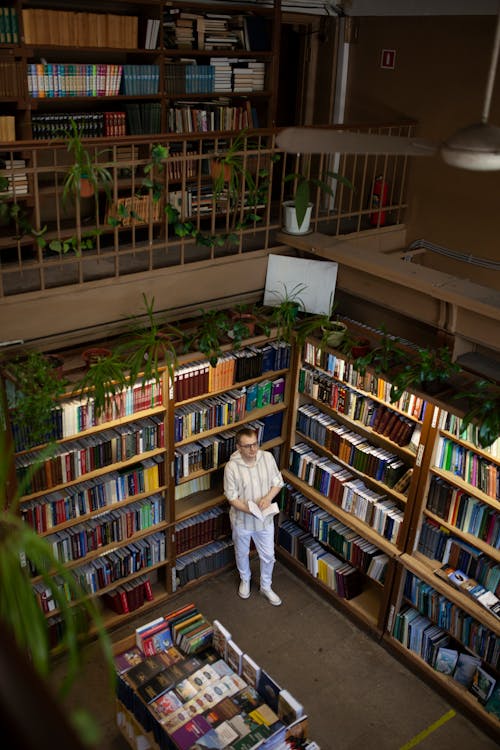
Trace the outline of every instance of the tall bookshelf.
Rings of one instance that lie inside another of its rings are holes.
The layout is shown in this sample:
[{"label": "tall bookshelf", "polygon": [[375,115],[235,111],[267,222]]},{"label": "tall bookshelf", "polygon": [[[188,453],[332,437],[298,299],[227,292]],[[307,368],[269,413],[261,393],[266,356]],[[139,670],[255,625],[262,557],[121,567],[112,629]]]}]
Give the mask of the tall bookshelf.
[{"label": "tall bookshelf", "polygon": [[[58,561],[73,573],[89,596],[100,599],[106,626],[111,630],[140,608],[141,613],[159,604],[180,587],[196,583],[235,564],[227,506],[222,487],[223,467],[236,447],[237,428],[253,425],[264,448],[274,451],[278,460],[288,427],[287,413],[291,390],[290,346],[263,335],[249,339],[235,351],[226,343],[215,367],[199,352],[181,356],[172,385],[166,368],[161,368],[159,381],[132,383],[114,396],[103,414],[96,417],[91,393],[79,394],[69,390],[53,410],[53,447],[34,444],[29,435],[17,428],[13,413],[10,421],[17,486],[23,487],[18,509],[24,521],[49,543]],[[61,624],[56,604],[41,576],[33,570],[32,581],[40,606],[49,620],[53,644],[58,642]],[[6,389],[15,387],[6,375]]]},{"label": "tall bookshelf", "polygon": [[[183,553],[176,556],[176,584],[182,586],[199,581],[215,566],[219,568],[234,562],[227,506],[223,492],[223,467],[236,447],[236,434],[239,427],[250,426],[256,429],[259,442],[264,449],[274,451],[279,463],[287,429],[291,388],[290,367],[291,346],[259,336],[254,343],[237,351],[226,351],[214,369],[205,359],[195,359],[179,364],[174,383],[173,420],[173,456],[174,466],[172,491],[177,538],[184,533],[189,541],[182,541]],[[214,538],[203,526],[210,528],[213,522],[217,531]],[[209,556],[215,558],[211,564]]]},{"label": "tall bookshelf", "polygon": [[480,584],[483,592],[498,593],[500,576],[500,515],[498,475],[500,471],[499,438],[486,450],[478,446],[477,428],[471,425],[464,431],[460,415],[436,404],[432,409],[429,440],[432,450],[427,453],[418,496],[413,509],[412,529],[406,549],[400,558],[400,565],[385,634],[385,641],[399,653],[404,653],[412,665],[441,689],[447,691],[462,707],[473,715],[496,736],[500,736],[499,718],[485,708],[485,698],[471,692],[471,681],[468,677],[461,682],[436,668],[437,649],[441,646],[464,656],[466,662],[476,659],[481,669],[494,680],[500,680],[500,619],[478,600],[479,589],[469,594],[472,584],[453,585],[453,571],[459,570],[464,576]]},{"label": "tall bookshelf", "polygon": [[229,9],[225,3],[167,2],[159,0],[109,0],[105,3],[88,0],[73,11],[64,1],[12,0],[4,5],[7,9],[0,39],[0,67],[4,72],[1,94],[6,106],[5,117],[15,118],[15,140],[60,137],[70,117],[76,118],[87,136],[117,136],[171,132],[238,130],[245,127],[267,127],[274,124],[276,112],[276,87],[279,46],[280,4],[270,7],[240,4]]},{"label": "tall bookshelf", "polygon": [[285,473],[288,484],[283,504],[284,519],[278,532],[279,552],[301,573],[312,579],[321,590],[365,626],[379,633],[383,632],[398,558],[404,548],[409,526],[408,508],[413,503],[419,478],[423,436],[427,435],[426,401],[406,392],[396,403],[389,402],[390,383],[368,372],[361,375],[344,355],[320,346],[319,341],[311,339],[305,343],[297,374],[298,391],[291,437],[289,463]]}]

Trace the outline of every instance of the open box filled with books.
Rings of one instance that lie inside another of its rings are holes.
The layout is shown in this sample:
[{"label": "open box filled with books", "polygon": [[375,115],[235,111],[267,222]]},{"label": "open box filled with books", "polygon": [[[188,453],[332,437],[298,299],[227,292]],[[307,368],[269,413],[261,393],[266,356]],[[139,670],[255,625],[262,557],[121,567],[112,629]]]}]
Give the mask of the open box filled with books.
[{"label": "open box filled with books", "polygon": [[234,642],[228,630],[217,619],[212,623],[192,604],[187,604],[136,629],[134,634],[114,645],[117,680],[117,726],[132,748],[146,750],[194,750],[198,748],[285,750],[293,748],[298,737],[303,743],[301,747],[319,750],[317,743],[307,740],[308,722],[302,704],[280,685]]}]

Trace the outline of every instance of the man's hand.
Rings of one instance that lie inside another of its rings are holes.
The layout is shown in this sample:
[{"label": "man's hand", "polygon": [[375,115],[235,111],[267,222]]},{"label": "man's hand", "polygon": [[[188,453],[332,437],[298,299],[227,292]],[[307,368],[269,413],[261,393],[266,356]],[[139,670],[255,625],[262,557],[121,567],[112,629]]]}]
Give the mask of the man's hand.
[{"label": "man's hand", "polygon": [[257,504],[259,508],[263,511],[271,505],[271,501],[267,496],[263,496],[259,501]]}]

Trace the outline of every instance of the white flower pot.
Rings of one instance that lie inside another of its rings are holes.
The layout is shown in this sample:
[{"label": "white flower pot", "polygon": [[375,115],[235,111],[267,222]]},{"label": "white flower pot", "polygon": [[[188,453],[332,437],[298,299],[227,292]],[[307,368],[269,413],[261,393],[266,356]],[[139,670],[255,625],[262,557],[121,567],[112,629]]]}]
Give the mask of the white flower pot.
[{"label": "white flower pot", "polygon": [[304,234],[309,232],[312,209],[312,202],[308,205],[305,216],[302,223],[299,228],[297,220],[294,202],[293,200],[283,202],[283,228],[285,232],[296,235]]}]

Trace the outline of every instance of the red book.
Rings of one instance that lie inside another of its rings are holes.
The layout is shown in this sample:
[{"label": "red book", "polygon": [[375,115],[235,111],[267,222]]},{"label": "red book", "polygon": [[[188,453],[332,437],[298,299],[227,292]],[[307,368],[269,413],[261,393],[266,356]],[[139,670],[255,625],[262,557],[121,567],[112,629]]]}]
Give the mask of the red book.
[{"label": "red book", "polygon": [[154,598],[154,596],[150,580],[147,576],[143,580],[144,593],[146,601],[152,601]]}]

